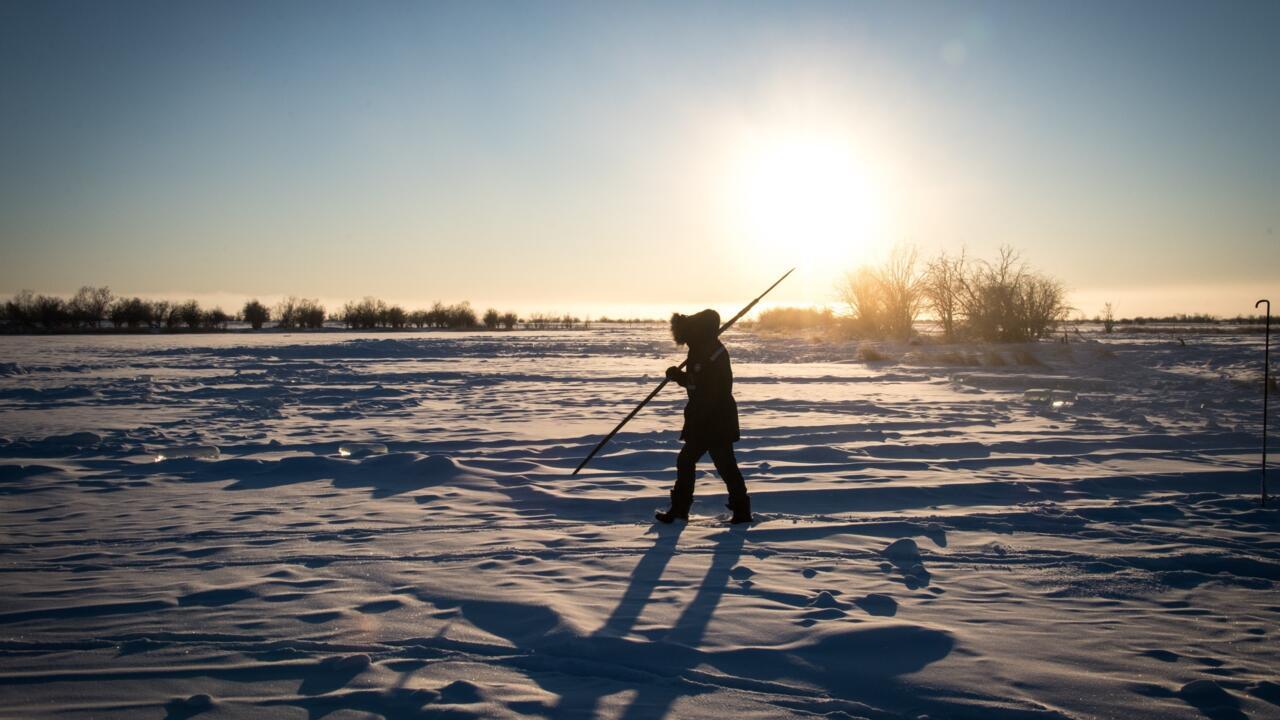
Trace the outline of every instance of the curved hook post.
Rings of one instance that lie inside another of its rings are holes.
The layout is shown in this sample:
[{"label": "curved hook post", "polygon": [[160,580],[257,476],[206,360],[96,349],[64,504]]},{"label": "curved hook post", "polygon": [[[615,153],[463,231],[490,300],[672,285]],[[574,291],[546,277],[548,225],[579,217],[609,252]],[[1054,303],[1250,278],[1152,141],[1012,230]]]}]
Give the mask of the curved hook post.
[{"label": "curved hook post", "polygon": [[1255,304],[1255,309],[1264,303],[1267,305],[1264,335],[1264,383],[1263,406],[1262,447],[1262,461],[1260,485],[1261,504],[1265,506],[1267,499],[1266,478],[1267,468],[1267,445],[1268,423],[1269,391],[1271,382],[1269,376],[1269,332],[1271,309],[1271,302],[1267,299],[1260,299]]}]

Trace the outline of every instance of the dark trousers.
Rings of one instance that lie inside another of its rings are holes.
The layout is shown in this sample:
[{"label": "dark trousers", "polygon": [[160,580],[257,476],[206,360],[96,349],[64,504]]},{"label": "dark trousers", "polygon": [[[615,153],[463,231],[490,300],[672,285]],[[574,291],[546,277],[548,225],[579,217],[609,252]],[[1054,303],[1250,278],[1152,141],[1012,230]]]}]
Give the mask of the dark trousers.
[{"label": "dark trousers", "polygon": [[679,453],[677,460],[677,479],[672,491],[673,504],[677,502],[686,505],[692,502],[696,464],[704,454],[709,452],[718,473],[725,484],[730,496],[730,503],[736,505],[736,501],[746,498],[747,492],[744,478],[737,464],[732,445],[728,442],[706,444],[694,441],[687,441]]}]

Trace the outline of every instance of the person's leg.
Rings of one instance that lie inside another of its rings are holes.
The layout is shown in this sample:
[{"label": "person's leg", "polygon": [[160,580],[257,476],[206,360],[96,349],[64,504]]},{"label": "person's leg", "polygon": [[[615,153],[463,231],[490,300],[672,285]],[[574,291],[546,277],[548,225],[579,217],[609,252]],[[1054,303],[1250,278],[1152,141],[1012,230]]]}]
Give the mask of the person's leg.
[{"label": "person's leg", "polygon": [[728,508],[734,513],[730,523],[752,522],[750,499],[747,493],[745,481],[737,463],[731,442],[713,445],[709,448],[710,454],[718,473],[725,484],[729,494]]},{"label": "person's leg", "polygon": [[671,501],[670,509],[664,512],[657,513],[655,517],[661,522],[669,523],[678,518],[687,520],[689,510],[692,504],[696,468],[696,464],[706,451],[706,447],[694,442],[686,442],[680,451],[677,458],[677,479],[670,493]]}]

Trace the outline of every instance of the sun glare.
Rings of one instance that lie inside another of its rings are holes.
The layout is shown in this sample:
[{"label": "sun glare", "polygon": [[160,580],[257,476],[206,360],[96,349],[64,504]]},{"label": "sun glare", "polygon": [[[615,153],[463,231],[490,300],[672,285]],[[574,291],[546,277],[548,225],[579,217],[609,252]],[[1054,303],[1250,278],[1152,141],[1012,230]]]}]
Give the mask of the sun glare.
[{"label": "sun glare", "polygon": [[736,237],[746,239],[756,262],[803,265],[839,273],[875,252],[880,244],[879,202],[852,143],[839,135],[804,132],[786,132],[754,137],[741,144],[730,180],[730,214]]}]

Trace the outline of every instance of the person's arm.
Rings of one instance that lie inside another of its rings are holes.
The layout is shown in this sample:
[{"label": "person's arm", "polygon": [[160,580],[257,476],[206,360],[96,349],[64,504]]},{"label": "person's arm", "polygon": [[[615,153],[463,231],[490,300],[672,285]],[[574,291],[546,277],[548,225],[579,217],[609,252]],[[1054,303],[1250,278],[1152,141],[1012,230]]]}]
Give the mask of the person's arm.
[{"label": "person's arm", "polygon": [[682,387],[687,387],[688,383],[688,373],[679,369],[677,366],[671,366],[666,371],[666,378],[670,381],[675,382]]}]

